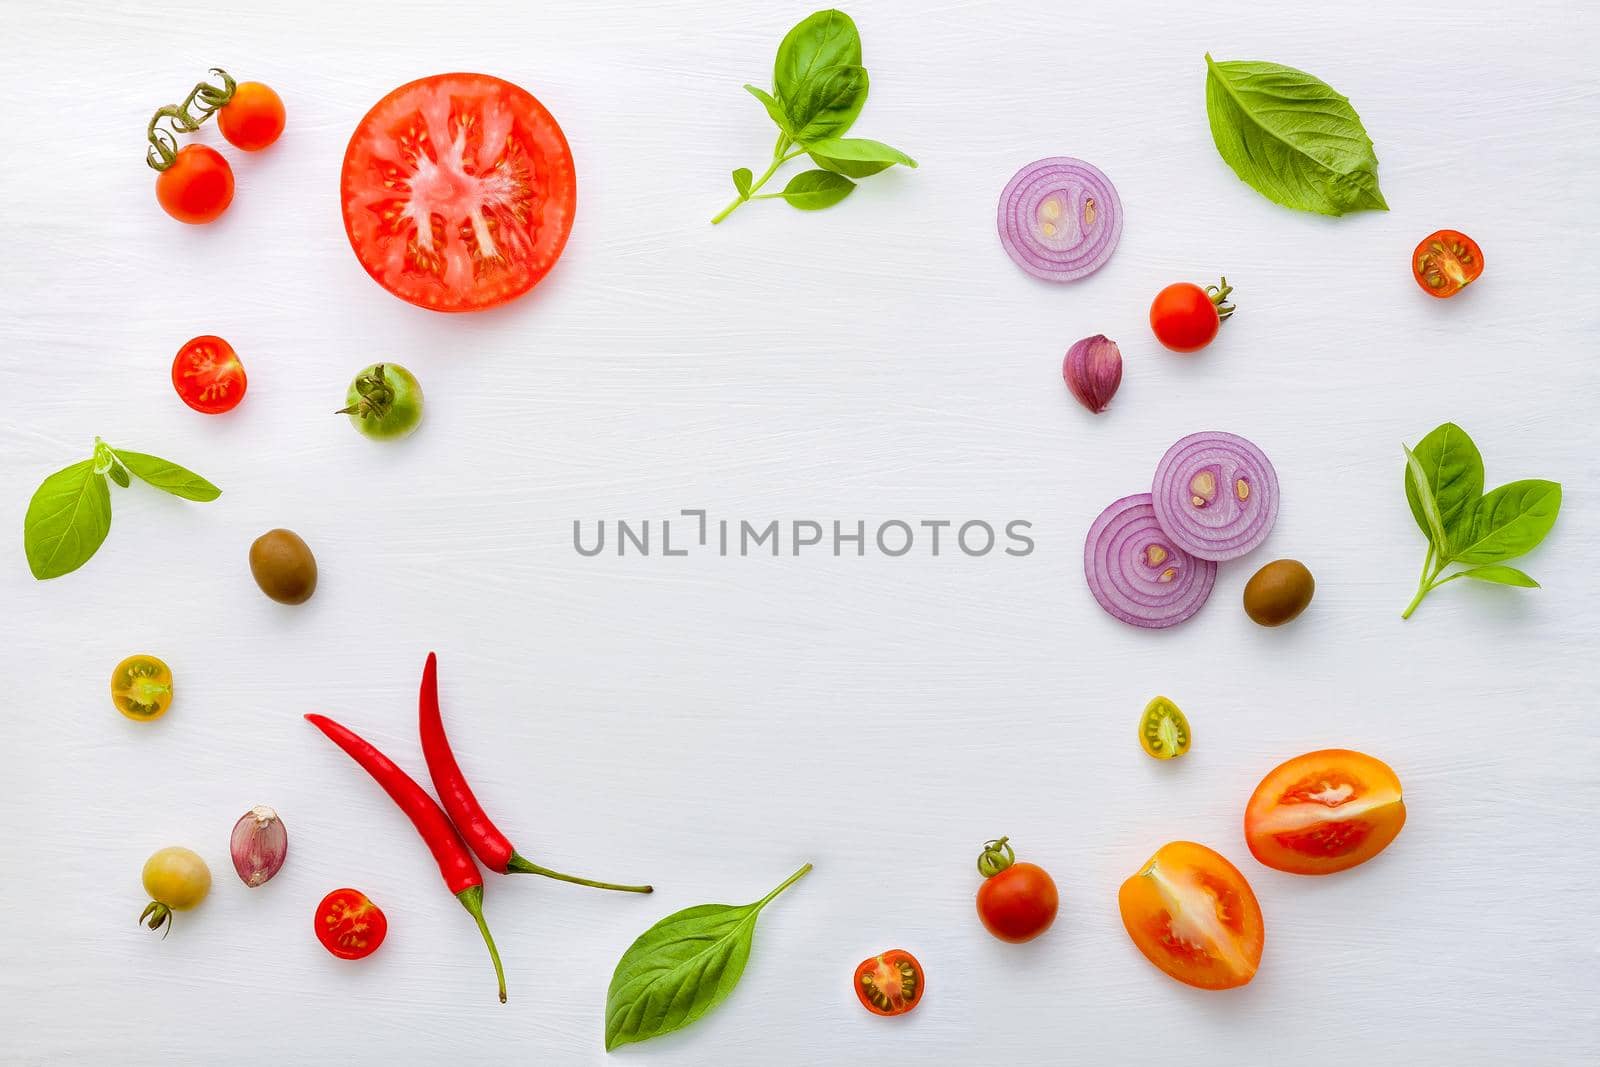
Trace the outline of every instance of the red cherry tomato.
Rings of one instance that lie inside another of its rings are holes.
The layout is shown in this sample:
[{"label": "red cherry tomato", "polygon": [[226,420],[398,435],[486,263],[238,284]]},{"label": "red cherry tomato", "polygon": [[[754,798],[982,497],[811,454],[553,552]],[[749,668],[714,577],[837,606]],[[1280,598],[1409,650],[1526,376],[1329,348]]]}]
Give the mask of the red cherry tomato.
[{"label": "red cherry tomato", "polygon": [[244,82],[237,85],[231,98],[217,113],[218,126],[226,140],[239,149],[253,152],[266,148],[277,140],[285,127],[285,109],[280,97],[270,87],[258,82]]},{"label": "red cherry tomato", "polygon": [[1262,863],[1277,870],[1304,875],[1324,875],[1359,865],[1385,849],[1399,833],[1407,819],[1400,781],[1388,764],[1362,753],[1348,750],[1324,750],[1301,755],[1278,766],[1261,781],[1248,802],[1244,822],[1246,841],[1253,855]]},{"label": "red cherry tomato", "polygon": [[1483,255],[1477,243],[1465,234],[1454,230],[1440,230],[1428,236],[1415,249],[1412,260],[1414,278],[1422,289],[1433,297],[1448,298],[1460,291],[1480,276],[1484,267]]},{"label": "red cherry tomato", "polygon": [[456,73],[429,77],[403,85],[384,97],[365,115],[348,144],[341,175],[342,208],[347,236],[360,263],[381,286],[412,304],[438,311],[475,311],[498,305],[525,293],[543,278],[561,254],[574,220],[576,182],[571,151],[557,122],[538,100],[516,85],[487,75]]},{"label": "red cherry tomato", "polygon": [[237,406],[247,390],[247,378],[236,352],[226,340],[212,335],[203,335],[190,340],[181,347],[173,362],[171,373],[173,386],[184,403],[195,410],[207,414],[223,413]]},{"label": "red cherry tomato", "polygon": [[170,216],[184,223],[195,224],[209,223],[221,215],[231,202],[234,191],[234,181],[230,166],[221,154],[209,146],[192,144],[179,149],[172,164],[157,175],[156,192],[159,204]]},{"label": "red cherry tomato", "polygon": [[911,953],[896,948],[865,960],[855,969],[854,988],[860,1002],[871,1013],[882,1016],[896,1016],[908,1013],[920,1002],[925,985],[922,967]]},{"label": "red cherry tomato", "polygon": [[387,922],[383,912],[362,893],[352,888],[342,888],[329,893],[318,906],[314,919],[316,936],[322,945],[336,957],[349,960],[361,959],[373,953],[382,944],[387,932]]},{"label": "red cherry tomato", "polygon": [[983,925],[995,937],[1005,942],[1020,943],[1032,940],[1047,930],[1055,919],[1059,904],[1058,891],[1050,875],[1036,864],[1015,862],[1015,855],[1006,837],[987,843],[978,861],[978,869],[986,877],[977,894],[977,910]]},{"label": "red cherry tomato", "polygon": [[1191,283],[1176,283],[1161,290],[1151,305],[1150,322],[1156,337],[1168,349],[1182,353],[1190,353],[1205,347],[1216,337],[1222,321],[1234,312],[1234,306],[1225,302],[1232,289],[1223,277],[1220,286],[1201,287]]}]

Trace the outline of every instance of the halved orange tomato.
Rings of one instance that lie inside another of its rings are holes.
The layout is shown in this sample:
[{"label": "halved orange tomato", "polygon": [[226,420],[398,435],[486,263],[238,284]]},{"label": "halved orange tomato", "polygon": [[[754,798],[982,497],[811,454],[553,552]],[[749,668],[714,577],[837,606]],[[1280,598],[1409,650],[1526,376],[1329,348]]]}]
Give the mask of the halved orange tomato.
[{"label": "halved orange tomato", "polygon": [[882,1016],[897,1016],[907,1013],[917,1006],[923,994],[925,982],[922,967],[913,955],[903,949],[894,949],[862,961],[855,970],[853,985],[861,1004],[871,1013]]},{"label": "halved orange tomato", "polygon": [[1304,875],[1322,875],[1351,868],[1377,855],[1397,836],[1407,819],[1400,781],[1388,765],[1373,757],[1352,750],[1330,749],[1305,754],[1281,764],[1264,778],[1250,798],[1243,821],[1249,851],[1262,863],[1277,870]]},{"label": "halved orange tomato", "polygon": [[1177,840],[1161,847],[1152,858],[1120,887],[1118,901],[1123,923],[1134,943],[1151,963],[1175,980],[1203,989],[1228,989],[1248,984],[1258,969],[1264,946],[1264,921],[1258,902],[1245,878],[1224,856],[1201,844]]}]

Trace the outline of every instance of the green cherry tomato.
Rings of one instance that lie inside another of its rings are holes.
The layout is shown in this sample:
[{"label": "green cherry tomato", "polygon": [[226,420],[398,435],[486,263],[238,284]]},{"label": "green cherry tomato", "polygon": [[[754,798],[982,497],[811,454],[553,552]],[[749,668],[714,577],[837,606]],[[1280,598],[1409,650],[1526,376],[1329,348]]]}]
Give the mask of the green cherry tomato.
[{"label": "green cherry tomato", "polygon": [[189,910],[201,903],[209,893],[212,879],[208,866],[198,854],[187,848],[172,846],[160,850],[150,856],[143,868],[142,879],[144,888],[151,898],[139,920],[153,929],[170,928],[172,912]]},{"label": "green cherry tomato", "polygon": [[1188,721],[1176,704],[1164,696],[1157,696],[1147,706],[1141,718],[1139,728],[1139,741],[1145,752],[1156,759],[1171,759],[1188,752],[1191,736]]},{"label": "green cherry tomato", "polygon": [[423,393],[415,376],[398,364],[379,363],[367,367],[360,372],[347,391],[347,406],[337,413],[347,414],[352,424],[365,436],[375,439],[399,439],[415,431],[422,417]]}]

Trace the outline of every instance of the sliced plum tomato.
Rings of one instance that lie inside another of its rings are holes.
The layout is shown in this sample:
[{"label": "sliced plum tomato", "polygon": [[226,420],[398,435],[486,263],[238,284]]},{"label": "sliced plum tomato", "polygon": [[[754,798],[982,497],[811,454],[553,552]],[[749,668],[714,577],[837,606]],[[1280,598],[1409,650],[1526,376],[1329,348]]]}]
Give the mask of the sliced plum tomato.
[{"label": "sliced plum tomato", "polygon": [[1431,234],[1416,247],[1412,259],[1414,278],[1424,291],[1435,297],[1448,298],[1463,289],[1481,275],[1484,265],[1481,249],[1473,239],[1458,231],[1445,229]]},{"label": "sliced plum tomato", "polygon": [[894,949],[863,961],[855,970],[854,987],[860,1002],[871,1013],[882,1016],[898,1016],[910,1012],[920,1001],[925,985],[922,967],[910,953],[900,949]]},{"label": "sliced plum tomato", "polygon": [[135,654],[118,663],[111,678],[110,689],[114,704],[123,715],[136,721],[149,721],[159,718],[170,708],[173,697],[173,678],[169,667],[161,659],[145,654]]},{"label": "sliced plum tomato", "polygon": [[190,340],[181,347],[174,359],[171,372],[173,386],[184,403],[195,410],[207,414],[217,414],[229,411],[238,404],[246,392],[247,380],[242,364],[233,348],[225,339],[212,335],[203,335]]},{"label": "sliced plum tomato", "polygon": [[1180,982],[1203,989],[1226,989],[1245,985],[1255,976],[1264,948],[1264,920],[1258,903],[1246,879],[1227,859],[1208,847],[1193,842],[1177,841],[1163,845],[1138,872],[1122,883],[1118,900],[1123,923],[1135,945],[1156,967]]},{"label": "sliced plum tomato", "polygon": [[1183,755],[1189,749],[1191,737],[1189,724],[1185,716],[1175,703],[1163,696],[1156,696],[1146,707],[1139,723],[1139,741],[1145,752],[1153,758],[1164,760]]},{"label": "sliced plum tomato", "polygon": [[1247,805],[1244,822],[1246,840],[1252,854],[1266,866],[1293,874],[1322,875],[1351,868],[1377,855],[1393,841],[1404,825],[1406,814],[1400,781],[1388,764],[1360,752],[1334,749],[1312,752],[1287,761],[1270,772],[1257,787]]},{"label": "sliced plum tomato", "polygon": [[341,888],[327,894],[317,907],[314,920],[316,936],[322,945],[336,957],[349,960],[361,959],[373,953],[382,944],[387,932],[387,920],[383,913],[366,895],[355,889]]},{"label": "sliced plum tomato", "polygon": [[495,306],[525,293],[545,276],[562,252],[573,223],[577,185],[571,153],[559,125],[538,100],[517,85],[483,74],[451,73],[420,79],[397,88],[373,106],[352,135],[343,163],[341,193],[346,233],[361,264],[381,286],[407,302],[437,311],[473,311]]}]

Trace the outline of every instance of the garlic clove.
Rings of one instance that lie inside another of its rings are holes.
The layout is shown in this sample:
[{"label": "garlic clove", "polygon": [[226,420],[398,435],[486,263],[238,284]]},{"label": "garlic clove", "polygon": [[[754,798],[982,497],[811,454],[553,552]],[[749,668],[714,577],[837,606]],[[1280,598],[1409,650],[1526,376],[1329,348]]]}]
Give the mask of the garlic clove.
[{"label": "garlic clove", "polygon": [[287,834],[285,826],[274,809],[264,805],[256,805],[240,818],[233,829],[230,842],[231,859],[237,873],[247,887],[258,887],[272,878],[281,870],[287,855]]},{"label": "garlic clove", "polygon": [[1122,358],[1118,346],[1102,334],[1079,340],[1069,348],[1063,363],[1063,378],[1073,396],[1090,411],[1097,414],[1103,412],[1119,388],[1122,376]]}]

